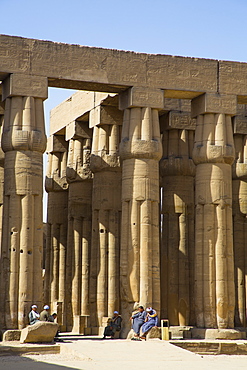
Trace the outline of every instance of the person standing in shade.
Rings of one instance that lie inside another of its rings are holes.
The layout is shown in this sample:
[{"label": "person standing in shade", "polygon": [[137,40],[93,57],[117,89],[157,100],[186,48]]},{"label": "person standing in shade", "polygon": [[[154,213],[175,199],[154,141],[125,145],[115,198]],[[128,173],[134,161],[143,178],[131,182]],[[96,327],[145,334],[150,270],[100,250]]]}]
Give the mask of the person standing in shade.
[{"label": "person standing in shade", "polygon": [[50,306],[46,305],[42,308],[44,308],[40,315],[40,321],[48,321],[49,315],[48,310],[49,312],[49,307]]},{"label": "person standing in shade", "polygon": [[141,327],[144,323],[146,318],[146,313],[143,307],[144,306],[139,306],[138,311],[138,312],[132,315],[130,319],[132,319],[132,329],[133,329],[135,333],[133,338],[131,339],[134,340],[140,340],[139,336]]},{"label": "person standing in shade", "polygon": [[140,338],[146,340],[146,336],[149,330],[153,327],[157,327],[158,325],[158,319],[157,312],[151,307],[150,307],[146,309],[147,314],[146,317],[145,322],[142,326],[141,329],[141,333],[142,333]]},{"label": "person standing in shade", "polygon": [[122,320],[121,316],[120,316],[118,311],[114,311],[113,316],[111,320],[109,325],[105,327],[103,339],[107,338],[105,337],[107,336],[111,336],[111,339],[113,339],[116,332],[121,330],[121,324]]},{"label": "person standing in shade", "polygon": [[32,305],[31,310],[29,313],[28,318],[29,316],[29,321],[30,325],[32,325],[39,321],[40,317],[39,313],[37,311],[37,307],[36,305]]}]

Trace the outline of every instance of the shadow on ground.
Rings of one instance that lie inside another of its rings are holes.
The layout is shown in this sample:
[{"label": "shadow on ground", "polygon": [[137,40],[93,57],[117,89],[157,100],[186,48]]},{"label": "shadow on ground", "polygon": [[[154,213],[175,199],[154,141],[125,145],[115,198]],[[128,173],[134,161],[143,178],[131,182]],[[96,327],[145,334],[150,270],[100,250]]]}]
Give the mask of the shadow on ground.
[{"label": "shadow on ground", "polygon": [[3,370],[74,370],[77,368],[64,365],[65,366],[59,365],[51,364],[39,361],[35,361],[31,359],[24,357],[16,355],[12,356],[8,356],[6,355],[4,356],[0,356],[0,369]]}]

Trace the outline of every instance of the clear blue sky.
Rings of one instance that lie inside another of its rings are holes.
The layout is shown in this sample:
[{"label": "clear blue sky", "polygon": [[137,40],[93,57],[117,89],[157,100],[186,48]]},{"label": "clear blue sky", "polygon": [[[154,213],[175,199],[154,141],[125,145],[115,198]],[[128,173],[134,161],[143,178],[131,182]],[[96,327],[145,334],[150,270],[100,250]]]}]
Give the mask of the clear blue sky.
[{"label": "clear blue sky", "polygon": [[[247,6],[247,0],[186,0],[103,0],[72,0],[68,1],[58,0],[0,0],[1,19],[0,24],[0,34],[6,34],[83,45],[134,51],[139,52],[187,56],[228,60],[242,61],[247,62],[246,32]],[[48,124],[49,110],[71,95],[71,90],[49,89],[49,99],[45,102],[47,130]]]}]

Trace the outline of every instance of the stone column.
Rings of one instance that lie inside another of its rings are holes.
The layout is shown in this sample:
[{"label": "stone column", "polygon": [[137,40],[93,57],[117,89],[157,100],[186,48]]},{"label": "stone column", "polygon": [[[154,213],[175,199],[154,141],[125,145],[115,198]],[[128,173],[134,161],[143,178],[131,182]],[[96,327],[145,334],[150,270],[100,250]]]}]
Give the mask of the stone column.
[{"label": "stone column", "polygon": [[160,309],[160,257],[159,234],[159,163],[162,153],[162,147],[160,135],[158,110],[164,106],[163,91],[159,90],[147,90],[143,88],[131,88],[120,96],[120,109],[124,109],[124,116],[121,142],[120,147],[120,156],[122,160],[122,209],[120,275],[121,299],[121,310],[125,323],[126,330],[128,330],[130,316],[134,303],[138,302],[145,306],[152,305],[159,313]]},{"label": "stone column", "polygon": [[[4,187],[4,153],[1,147],[0,149],[0,242],[1,244],[2,236],[2,223],[3,207]],[[1,103],[0,101],[0,138],[2,138],[2,134],[4,121],[4,103]],[[0,100],[2,98],[1,94],[0,96]],[[1,251],[1,247],[0,249]]]},{"label": "stone column", "polygon": [[168,317],[170,325],[179,325],[183,326],[191,324],[193,320],[194,297],[193,293],[194,289],[194,186],[195,166],[192,160],[192,152],[194,141],[194,131],[195,127],[191,124],[190,112],[171,111],[162,118],[161,122],[163,129],[162,141],[163,145],[163,156],[160,162],[161,181],[162,191],[162,216],[161,259],[161,317]]},{"label": "stone column", "polygon": [[42,292],[42,268],[41,264],[42,258],[43,232],[42,210],[43,164],[42,155],[46,146],[46,140],[44,124],[43,101],[47,96],[47,78],[18,74],[12,74],[3,83],[3,100],[5,100],[5,114],[2,141],[2,148],[5,153],[5,162],[4,175],[5,179],[4,194],[4,217],[2,237],[1,298],[1,311],[5,316],[5,328],[24,328],[28,322],[28,314],[31,304],[36,303],[40,309],[43,301]]},{"label": "stone column", "polygon": [[101,326],[103,316],[112,316],[114,310],[119,310],[120,304],[119,269],[120,245],[121,202],[121,173],[119,156],[118,152],[121,134],[122,114],[116,107],[106,106],[96,106],[90,113],[90,126],[93,127],[93,140],[92,153],[90,161],[91,170],[94,174],[93,185],[92,220],[93,227],[92,236],[91,269],[91,285],[90,290],[91,316],[90,318],[92,326]]},{"label": "stone column", "polygon": [[[67,312],[67,330],[71,330],[78,331],[78,319],[82,316],[89,315],[89,268],[91,244],[91,225],[92,183],[92,174],[90,168],[91,140],[91,132],[83,131],[85,133],[77,134],[71,133],[71,126],[70,131],[66,133],[66,140],[69,140],[69,148],[67,170],[67,181],[69,182],[68,209],[68,238],[67,240],[68,250],[66,261],[66,290],[67,296],[66,300]],[[85,123],[74,122],[76,132],[76,125],[88,125]]]},{"label": "stone column", "polygon": [[232,96],[213,94],[204,94],[192,100],[192,117],[197,117],[197,122],[195,136],[195,143],[193,151],[193,159],[196,165],[195,196],[196,211],[195,219],[195,307],[197,327],[225,329],[234,327],[234,313],[235,305],[234,282],[233,239],[232,216],[232,165],[235,155],[232,129],[231,116],[236,114],[236,96]]},{"label": "stone column", "polygon": [[247,273],[247,221],[246,217],[247,213],[247,140],[246,132],[247,122],[245,106],[237,106],[243,108],[238,110],[238,115],[234,119],[234,138],[236,158],[233,167],[233,232],[234,250],[235,272],[235,289],[236,297],[235,320],[235,326],[240,327],[246,327],[246,311],[247,283],[246,279]]},{"label": "stone column", "polygon": [[68,144],[62,136],[56,136],[52,135],[48,140],[47,150],[48,154],[48,160],[47,173],[45,183],[45,187],[48,194],[47,227],[47,236],[45,262],[44,297],[44,303],[49,303],[52,311],[57,313],[58,307],[62,308],[62,312],[58,312],[58,322],[61,326],[61,330],[65,329],[66,306],[64,305],[66,292],[65,287],[66,260],[67,242],[68,205],[68,186],[66,178],[66,172],[68,148]]}]

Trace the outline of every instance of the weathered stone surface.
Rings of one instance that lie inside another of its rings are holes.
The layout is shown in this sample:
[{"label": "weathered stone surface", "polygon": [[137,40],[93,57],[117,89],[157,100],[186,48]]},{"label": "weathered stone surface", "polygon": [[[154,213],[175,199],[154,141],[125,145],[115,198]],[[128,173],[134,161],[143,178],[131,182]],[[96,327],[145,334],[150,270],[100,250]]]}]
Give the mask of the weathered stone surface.
[{"label": "weathered stone surface", "polygon": [[204,92],[217,92],[217,61],[194,58],[177,57],[166,55],[155,55],[87,47],[17,37],[1,35],[0,40],[1,55],[0,60],[0,77],[15,72],[44,76],[49,78],[49,86],[71,88],[85,90],[118,92],[130,86],[148,86],[152,88],[167,89],[168,96],[170,89],[173,98],[176,91],[185,91],[185,97],[190,98],[194,97],[193,91]]},{"label": "weathered stone surface", "polygon": [[2,341],[4,342],[9,341],[20,341],[21,334],[21,330],[8,330],[4,332],[3,335]]},{"label": "weathered stone surface", "polygon": [[72,121],[66,126],[65,135],[65,140],[67,141],[73,138],[80,138],[91,139],[92,135],[92,131],[88,126],[88,122]]},{"label": "weathered stone surface", "polygon": [[239,103],[246,104],[247,100],[246,101],[247,89],[246,85],[247,77],[247,64],[245,63],[234,62],[226,61],[219,61],[219,89],[220,93],[225,94],[230,94],[235,93],[233,94],[239,95]]},{"label": "weathered stone surface", "polygon": [[138,87],[134,87],[125,91],[124,93],[120,94],[119,101],[119,110],[123,110],[127,108],[140,107],[150,107],[158,109],[162,109],[164,106],[164,93],[162,90],[154,89],[147,89]]},{"label": "weathered stone surface", "polygon": [[247,133],[247,117],[244,115],[238,115],[233,118],[233,130],[234,134],[239,134],[246,135]]},{"label": "weathered stone surface", "polygon": [[54,323],[46,322],[38,322],[33,325],[30,325],[25,328],[21,330],[21,334],[20,341],[22,343],[48,343],[53,341],[55,336],[58,329],[58,324]]},{"label": "weathered stone surface", "polygon": [[195,119],[191,118],[191,113],[189,112],[173,111],[171,111],[167,114],[165,114],[160,117],[160,124],[162,128],[170,129],[175,128],[173,129],[178,129],[195,130],[196,123]]},{"label": "weathered stone surface", "polygon": [[159,327],[152,327],[149,331],[146,336],[146,340],[155,339],[161,339],[161,328]]},{"label": "weathered stone surface", "polygon": [[47,78],[33,75],[27,75],[15,73],[9,76],[4,82],[2,92],[2,98],[4,101],[7,97],[16,96],[32,96],[36,98],[40,98],[45,99],[48,97],[48,83]]},{"label": "weathered stone surface", "polygon": [[118,110],[117,107],[99,105],[94,108],[90,111],[89,123],[89,127],[93,127],[97,125],[122,125],[123,121],[123,112]]},{"label": "weathered stone surface", "polygon": [[199,96],[192,100],[191,111],[191,115],[193,118],[199,115],[207,113],[217,113],[217,114],[221,113],[231,115],[236,115],[237,111],[237,99],[236,95],[232,95],[210,94],[204,94]]},{"label": "weathered stone surface", "polygon": [[232,340],[241,339],[243,338],[243,333],[239,331],[231,329],[223,329],[225,330],[219,329],[207,329],[205,335],[205,339],[222,339],[220,340],[228,339]]}]

